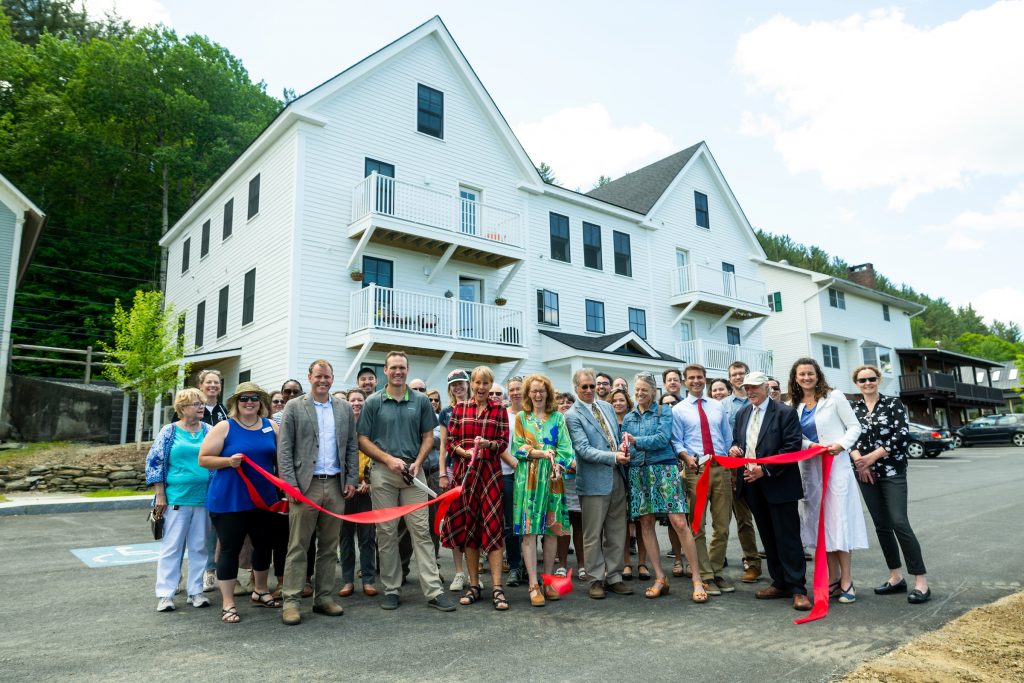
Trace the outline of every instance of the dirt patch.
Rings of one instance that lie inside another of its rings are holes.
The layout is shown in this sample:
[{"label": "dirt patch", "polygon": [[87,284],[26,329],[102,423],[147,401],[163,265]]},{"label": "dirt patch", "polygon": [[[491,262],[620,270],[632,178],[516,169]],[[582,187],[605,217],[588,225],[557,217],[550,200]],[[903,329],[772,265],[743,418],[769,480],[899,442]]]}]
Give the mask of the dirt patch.
[{"label": "dirt patch", "polygon": [[141,450],[135,444],[115,445],[100,445],[69,442],[55,442],[43,444],[31,444],[23,448],[5,450],[0,453],[0,465],[15,467],[58,464],[71,466],[130,465],[144,464],[151,442],[143,442]]},{"label": "dirt patch", "polygon": [[1008,681],[1024,681],[1024,591],[968,612],[939,630],[921,637],[884,656],[863,664],[841,680],[846,681],[874,681],[884,683],[940,683],[953,682],[1002,683]]}]

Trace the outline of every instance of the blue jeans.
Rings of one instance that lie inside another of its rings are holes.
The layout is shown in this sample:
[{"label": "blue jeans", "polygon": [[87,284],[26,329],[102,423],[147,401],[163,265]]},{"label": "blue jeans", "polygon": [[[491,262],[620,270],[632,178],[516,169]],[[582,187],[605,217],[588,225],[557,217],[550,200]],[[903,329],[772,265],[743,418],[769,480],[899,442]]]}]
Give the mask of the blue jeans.
[{"label": "blue jeans", "polygon": [[504,540],[506,554],[510,570],[516,569],[523,570],[521,543],[521,537],[513,534],[513,520],[514,474],[503,474],[503,500],[505,533]]}]

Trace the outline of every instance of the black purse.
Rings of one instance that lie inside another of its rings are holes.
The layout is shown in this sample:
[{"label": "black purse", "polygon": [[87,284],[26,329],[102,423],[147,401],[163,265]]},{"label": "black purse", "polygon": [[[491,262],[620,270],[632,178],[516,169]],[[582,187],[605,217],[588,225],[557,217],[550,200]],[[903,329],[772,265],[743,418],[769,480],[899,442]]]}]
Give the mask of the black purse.
[{"label": "black purse", "polygon": [[156,508],[152,508],[148,513],[147,520],[150,525],[154,540],[162,540],[164,533],[164,518],[162,514],[157,513]]}]

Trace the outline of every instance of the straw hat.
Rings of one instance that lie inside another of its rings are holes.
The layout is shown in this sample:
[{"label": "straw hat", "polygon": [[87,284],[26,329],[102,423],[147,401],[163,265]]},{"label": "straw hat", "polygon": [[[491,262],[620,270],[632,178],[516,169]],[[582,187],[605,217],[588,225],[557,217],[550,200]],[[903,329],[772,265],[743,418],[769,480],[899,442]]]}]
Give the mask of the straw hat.
[{"label": "straw hat", "polygon": [[237,386],[234,393],[226,399],[226,404],[227,410],[232,413],[238,396],[245,394],[250,394],[254,393],[258,395],[266,415],[270,414],[270,396],[254,382],[249,381],[241,383]]}]

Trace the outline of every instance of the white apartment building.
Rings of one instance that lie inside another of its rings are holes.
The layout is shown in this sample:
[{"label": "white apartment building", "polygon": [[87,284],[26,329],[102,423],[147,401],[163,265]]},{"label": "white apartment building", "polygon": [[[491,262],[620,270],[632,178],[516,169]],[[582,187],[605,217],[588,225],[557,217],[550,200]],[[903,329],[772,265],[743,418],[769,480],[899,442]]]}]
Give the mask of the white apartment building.
[{"label": "white apartment building", "polygon": [[587,365],[632,379],[633,373],[700,362],[715,376],[738,357],[756,369],[773,370],[760,330],[770,313],[757,265],[766,256],[707,146],[701,142],[584,195],[545,183],[440,19],[436,17],[290,103],[159,242],[170,254],[165,294],[180,316],[193,370],[214,366],[223,371],[227,392],[246,378],[272,389],[291,376],[304,381],[309,361],[323,357],[335,364],[336,388],[352,386],[360,366],[380,367],[388,350],[403,349],[410,355],[411,375],[443,389],[444,376],[453,368],[489,364],[500,378],[537,371],[550,375],[560,389],[569,389],[572,371]]},{"label": "white apartment building", "polygon": [[760,275],[768,288],[768,300],[772,313],[763,327],[764,343],[773,350],[776,371],[784,392],[789,392],[788,379],[791,367],[799,357],[812,357],[818,361],[830,385],[848,394],[859,394],[851,375],[853,369],[862,364],[876,365],[882,372],[880,391],[885,394],[899,396],[901,368],[896,349],[913,347],[910,319],[924,311],[925,306],[874,290],[874,271],[870,263],[852,267],[850,277],[858,279],[860,283],[795,267],[783,262],[764,261],[760,265]]}]

